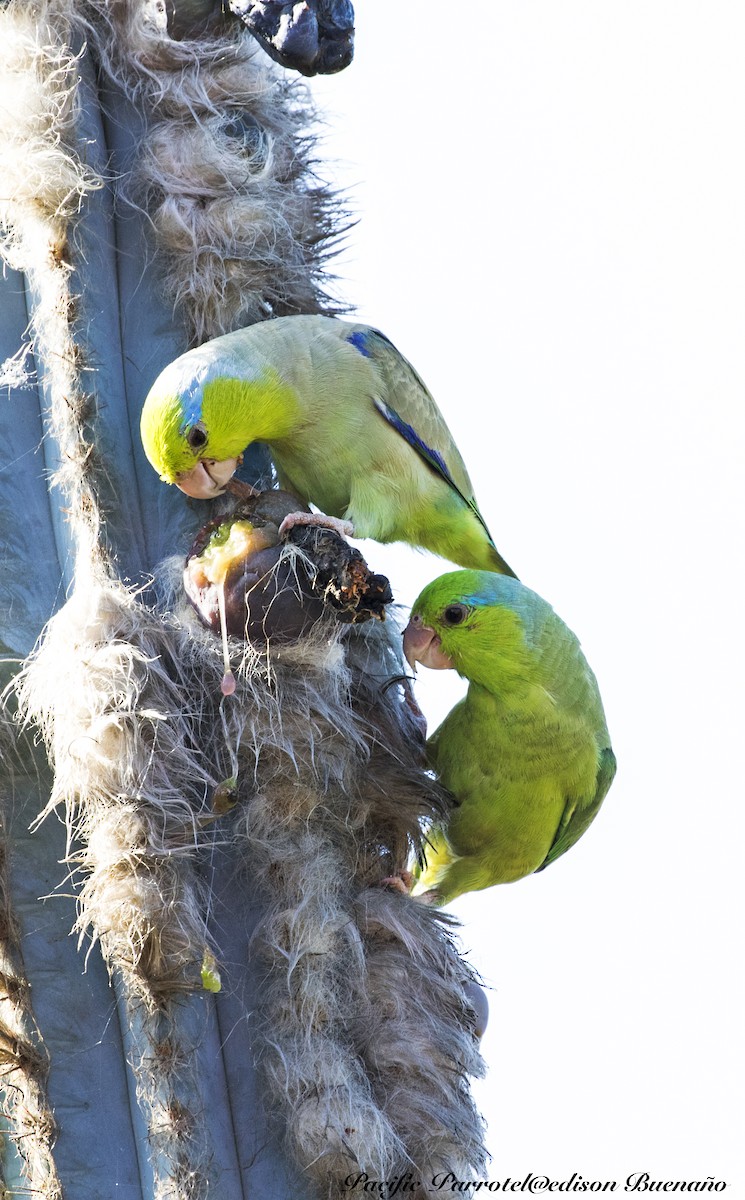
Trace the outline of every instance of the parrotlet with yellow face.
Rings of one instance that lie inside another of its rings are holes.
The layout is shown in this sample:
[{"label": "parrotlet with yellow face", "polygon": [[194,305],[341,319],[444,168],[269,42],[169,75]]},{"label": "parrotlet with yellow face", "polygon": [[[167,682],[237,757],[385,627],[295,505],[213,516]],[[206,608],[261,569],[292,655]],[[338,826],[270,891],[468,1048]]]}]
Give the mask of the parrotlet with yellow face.
[{"label": "parrotlet with yellow face", "polygon": [[[345,533],[382,542],[405,541],[462,565],[514,574],[497,550],[475,500],[468,473],[438,407],[415,370],[384,335],[369,326],[322,316],[296,316],[270,319],[212,340],[178,358],[161,373],[147,396],[140,421],[144,452],[163,480],[197,499],[221,495],[250,442],[268,443],[283,488],[332,517],[346,520]],[[314,514],[297,515],[282,524],[316,523]]]},{"label": "parrotlet with yellow face", "polygon": [[426,587],[415,602],[404,635],[404,652],[410,664],[455,670],[470,682],[466,697],[454,707],[427,743],[429,762],[458,803],[445,827],[430,832],[425,867],[419,872],[412,894],[429,893],[434,903],[445,904],[463,893],[514,881],[548,866],[574,845],[594,819],[614,777],[616,767],[597,683],[575,636],[545,600],[513,578],[482,571],[466,570],[444,574]]}]

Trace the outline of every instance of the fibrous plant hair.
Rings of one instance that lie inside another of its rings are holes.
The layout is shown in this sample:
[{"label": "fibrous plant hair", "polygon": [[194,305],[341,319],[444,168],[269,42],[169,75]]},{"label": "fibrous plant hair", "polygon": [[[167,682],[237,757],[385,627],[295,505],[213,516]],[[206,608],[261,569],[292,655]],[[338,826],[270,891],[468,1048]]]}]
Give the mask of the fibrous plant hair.
[{"label": "fibrous plant hair", "polygon": [[[13,0],[0,11],[4,41],[0,87],[14,104],[0,104],[0,145],[6,170],[0,207],[4,257],[25,276],[31,300],[30,345],[47,416],[46,432],[61,464],[56,478],[75,552],[73,587],[68,601],[51,620],[17,682],[23,718],[41,730],[54,772],[54,789],[40,818],[58,808],[68,825],[68,869],[77,880],[78,932],[89,953],[101,949],[132,1033],[133,1069],[148,1127],[156,1200],[195,1200],[220,1193],[202,1116],[208,1103],[184,1003],[217,1003],[202,987],[204,964],[224,972],[201,861],[217,840],[225,842],[262,902],[249,969],[262,972],[256,1034],[265,1093],[291,1154],[321,1196],[344,1195],[343,1180],[355,1170],[383,1180],[410,1168],[425,1182],[441,1169],[464,1179],[484,1168],[482,1130],[467,1081],[482,1069],[467,988],[473,974],[458,952],[448,918],[382,885],[419,846],[421,820],[435,817],[447,801],[426,771],[417,723],[397,678],[403,671],[394,623],[345,629],[325,621],[301,643],[278,651],[235,643],[237,691],[223,699],[220,645],[182,601],[179,561],[157,567],[154,599],[123,584],[102,533],[101,494],[107,467],[96,435],[97,397],[85,385],[86,339],[77,322],[76,232],[92,192],[107,186],[149,216],[154,263],[190,344],[271,315],[330,310],[323,270],[343,216],[335,198],[314,179],[307,97],[260,53],[242,26],[218,13],[193,36],[170,37],[166,7],[155,0]],[[46,1058],[29,1001],[9,888],[1,875],[0,969],[8,992],[0,1007],[0,1046],[11,1044],[5,1086],[20,1098],[9,1115],[29,1190],[50,1200],[62,1194],[54,1166],[54,1123],[45,1094]],[[111,180],[87,166],[77,141],[79,65],[85,54],[142,115],[143,141],[127,178]],[[225,813],[215,803],[228,783],[232,799]]]}]

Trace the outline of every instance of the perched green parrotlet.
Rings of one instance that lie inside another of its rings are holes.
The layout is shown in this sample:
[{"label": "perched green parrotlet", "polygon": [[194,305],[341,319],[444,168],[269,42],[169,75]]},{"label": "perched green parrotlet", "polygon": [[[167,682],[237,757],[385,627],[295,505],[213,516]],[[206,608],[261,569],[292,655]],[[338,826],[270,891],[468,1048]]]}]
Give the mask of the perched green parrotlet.
[{"label": "perched green parrotlet", "polygon": [[438,669],[452,668],[469,681],[468,691],[426,743],[429,763],[458,802],[446,826],[429,832],[425,866],[418,873],[412,894],[428,893],[434,903],[445,904],[463,893],[517,880],[554,862],[580,838],[595,817],[613,779],[616,767],[597,684],[577,639],[546,601],[515,579],[484,571],[466,570],[444,574],[429,584],[415,601],[403,641],[407,661]]},{"label": "perched green parrotlet", "polygon": [[[497,550],[476,503],[467,471],[438,407],[414,369],[385,336],[369,326],[322,316],[291,316],[261,322],[210,341],[176,359],[158,377],[146,398],[141,417],[141,434],[146,456],[165,482],[174,483],[193,498],[208,498],[222,494],[249,443],[267,443],[282,487],[332,518],[344,518],[343,533],[384,542],[405,541],[462,565],[513,574]],[[281,532],[298,523],[325,523],[315,514],[302,513],[285,519]]]}]

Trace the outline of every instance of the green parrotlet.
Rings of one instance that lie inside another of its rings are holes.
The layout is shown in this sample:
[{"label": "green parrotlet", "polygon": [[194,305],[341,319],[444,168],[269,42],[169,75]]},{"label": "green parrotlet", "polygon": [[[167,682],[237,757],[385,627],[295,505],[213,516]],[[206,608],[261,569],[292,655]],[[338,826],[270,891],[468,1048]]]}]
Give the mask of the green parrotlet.
[{"label": "green parrotlet", "polygon": [[412,894],[428,893],[432,902],[445,904],[463,893],[517,880],[548,866],[572,847],[592,823],[612,782],[616,766],[596,680],[573,633],[542,598],[515,579],[489,572],[466,570],[444,574],[429,584],[415,601],[404,637],[404,650],[409,663],[454,670],[469,681],[468,691],[426,743],[430,763],[457,802],[446,826],[430,831],[425,866],[418,871]]},{"label": "green parrotlet", "polygon": [[[497,550],[478,507],[466,468],[439,409],[416,371],[383,334],[368,326],[323,316],[293,316],[268,320],[211,340],[176,359],[155,379],[141,415],[141,434],[146,456],[165,482],[174,483],[193,498],[209,498],[221,494],[236,469],[243,451],[253,442],[267,443],[282,487],[323,512],[342,532],[383,542],[403,541],[425,549],[461,565],[514,574]],[[324,523],[317,514],[301,513],[286,518],[281,532],[298,523]]]}]

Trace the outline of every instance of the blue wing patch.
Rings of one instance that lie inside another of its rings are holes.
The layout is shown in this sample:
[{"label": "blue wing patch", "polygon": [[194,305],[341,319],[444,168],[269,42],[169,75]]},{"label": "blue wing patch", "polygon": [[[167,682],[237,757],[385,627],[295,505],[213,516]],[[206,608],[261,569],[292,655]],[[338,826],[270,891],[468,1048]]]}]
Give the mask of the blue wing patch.
[{"label": "blue wing patch", "polygon": [[[412,426],[403,420],[396,411],[379,398],[375,398],[374,403],[383,416],[418,453],[453,486],[456,486],[442,456],[423,441]],[[351,344],[366,358],[374,358],[367,341],[373,338],[386,343],[398,356],[398,352],[390,341],[377,330],[371,328],[367,330],[358,330],[349,335],[346,340]],[[426,388],[414,371],[410,368],[425,392]]]},{"label": "blue wing patch", "polygon": [[396,411],[379,398],[375,398],[375,405],[388,422],[392,425],[411,446],[454,487],[456,486],[445,461],[441,455],[423,441],[412,426],[403,420]]},{"label": "blue wing patch", "polygon": [[404,421],[396,411],[376,396],[373,401],[379,412],[389,423],[412,447],[429,466],[446,481],[461,498],[466,507],[470,509],[483,528],[489,540],[493,544],[489,530],[474,500],[464,495],[453,478],[442,455],[424,442],[411,425]]},{"label": "blue wing patch", "polygon": [[[453,478],[447,464],[440,453],[425,443],[412,426],[401,417],[397,411],[378,397],[372,397],[376,407],[387,422],[395,429],[432,469],[446,481],[461,498],[466,507],[470,509],[483,528],[489,541],[493,544],[488,528],[474,500],[464,495]],[[383,342],[397,357],[401,357],[397,349],[383,333],[371,327],[364,330],[356,330],[345,339],[350,343],[365,357],[375,359],[374,349],[376,342]],[[429,395],[425,385],[410,363],[403,360],[423,391]]]},{"label": "blue wing patch", "polygon": [[370,358],[372,356],[367,346],[367,333],[364,331],[356,331],[348,336],[346,340],[351,344],[364,356]]}]

